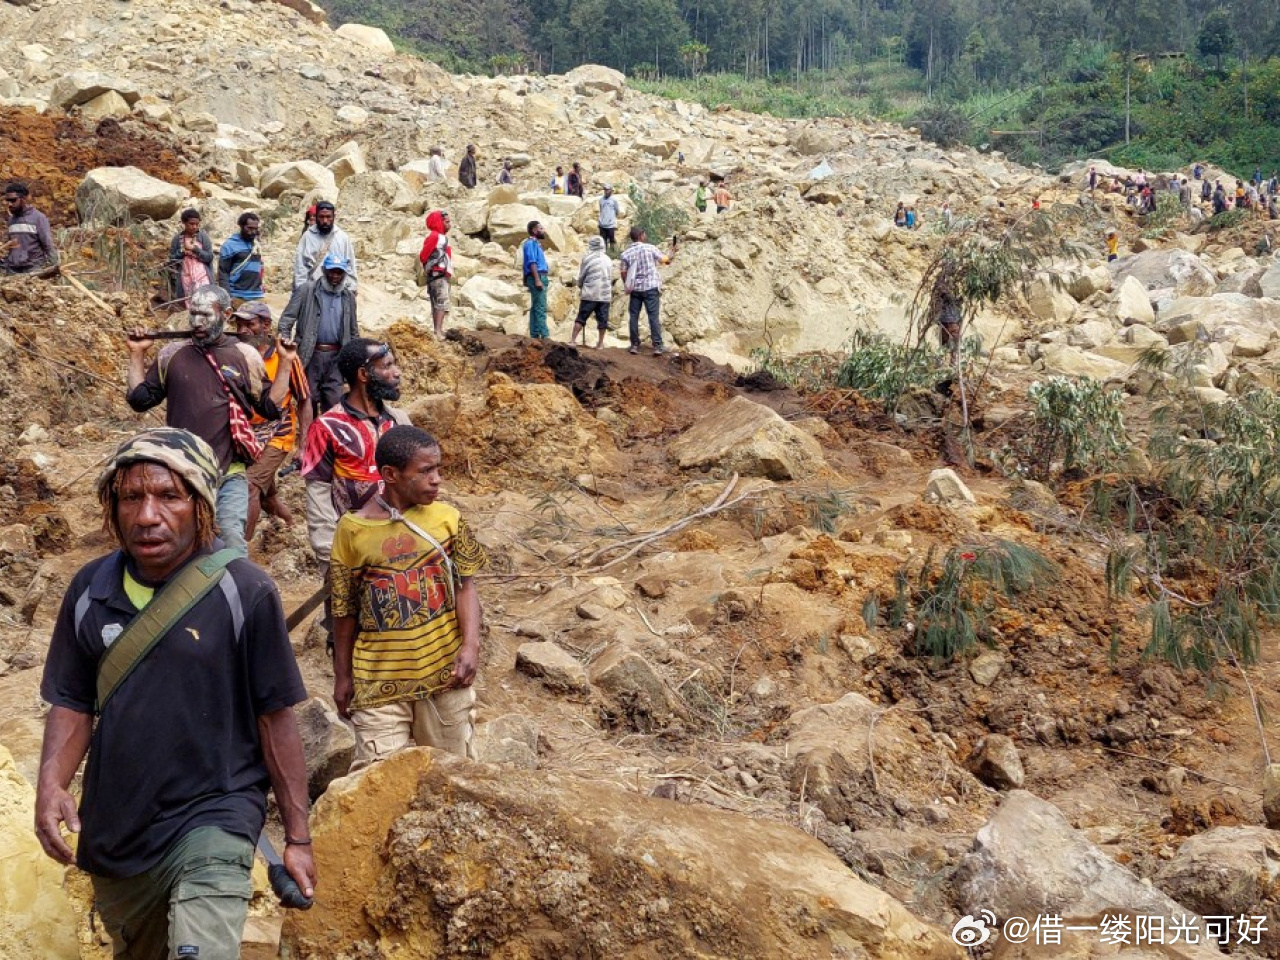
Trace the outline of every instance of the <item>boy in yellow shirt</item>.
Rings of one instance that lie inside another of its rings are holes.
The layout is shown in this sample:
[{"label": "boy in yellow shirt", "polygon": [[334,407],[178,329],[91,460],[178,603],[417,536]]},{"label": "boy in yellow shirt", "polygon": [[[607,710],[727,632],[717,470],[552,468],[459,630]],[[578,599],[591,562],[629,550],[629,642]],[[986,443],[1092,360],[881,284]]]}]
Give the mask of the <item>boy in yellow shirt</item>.
[{"label": "boy in yellow shirt", "polygon": [[473,576],[488,563],[485,553],[455,507],[437,501],[441,480],[441,452],[437,441],[425,431],[411,426],[395,426],[384,434],[376,446],[375,459],[384,487],[361,508],[340,518],[335,534],[330,567],[335,636],[335,699],[339,712],[352,720],[357,739],[353,771],[410,745],[429,746],[471,758],[475,695],[473,687],[479,660],[481,608]]}]

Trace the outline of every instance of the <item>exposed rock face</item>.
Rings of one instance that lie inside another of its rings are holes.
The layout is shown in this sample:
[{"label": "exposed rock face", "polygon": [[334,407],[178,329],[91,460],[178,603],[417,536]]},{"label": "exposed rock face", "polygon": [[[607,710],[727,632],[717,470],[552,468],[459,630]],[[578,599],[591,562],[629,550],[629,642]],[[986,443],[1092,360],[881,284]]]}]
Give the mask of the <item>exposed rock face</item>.
[{"label": "exposed rock face", "polygon": [[740,396],[736,396],[697,422],[670,446],[669,452],[682,469],[717,466],[748,476],[761,476],[776,480],[794,479],[810,475],[825,465],[820,445],[811,436],[793,426],[768,408]]},{"label": "exposed rock face", "polygon": [[1046,344],[1042,351],[1045,372],[1070,376],[1089,377],[1100,380],[1123,377],[1129,368],[1127,364],[1065,344]]},{"label": "exposed rock face", "polygon": [[76,206],[83,218],[104,221],[115,221],[127,216],[134,219],[164,220],[175,215],[189,195],[186,189],[150,176],[136,167],[102,167],[90,171],[76,191]]},{"label": "exposed rock face", "polygon": [[1131,275],[1125,277],[1120,283],[1117,291],[1116,318],[1125,323],[1136,323],[1149,326],[1154,322],[1155,316],[1146,288],[1138,278]]},{"label": "exposed rock face", "polygon": [[0,956],[46,960],[78,960],[80,954],[76,934],[77,919],[63,888],[64,869],[45,855],[32,829],[35,803],[35,790],[17,771],[8,751],[0,745],[0,852],[0,943]]},{"label": "exposed rock face", "polygon": [[[977,833],[972,850],[961,861],[954,876],[954,893],[958,909],[976,916],[983,908],[995,912],[999,923],[1011,917],[1060,916],[1065,924],[1097,924],[1105,914],[1156,916],[1167,918],[1194,917],[1194,911],[1145,884],[1073,828],[1057,808],[1023,790],[1010,792],[997,812]],[[1195,958],[1220,957],[1215,948],[1205,945],[1203,924],[1199,926],[1199,945],[1164,943],[1162,955]],[[1071,934],[1064,934],[1061,955],[1071,955]],[[1086,931],[1076,939],[1090,938],[1096,943],[1096,931]],[[1008,956],[1032,956],[1014,950]]]},{"label": "exposed rock face", "polygon": [[865,956],[897,959],[962,957],[943,931],[916,920],[897,901],[860,880],[819,842],[792,828],[701,807],[648,798],[563,775],[480,766],[428,750],[412,749],[335,784],[317,806],[312,818],[317,865],[330,886],[312,910],[288,917],[284,939],[296,958],[332,958],[337,943],[369,955],[550,957],[584,955],[628,957],[642,944],[647,956],[707,958]]}]

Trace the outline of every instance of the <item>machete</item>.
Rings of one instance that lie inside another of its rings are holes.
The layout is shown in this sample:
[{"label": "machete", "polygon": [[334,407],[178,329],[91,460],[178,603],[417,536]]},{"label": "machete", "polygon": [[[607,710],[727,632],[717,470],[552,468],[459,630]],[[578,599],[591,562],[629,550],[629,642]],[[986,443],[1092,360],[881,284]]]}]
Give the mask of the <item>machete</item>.
[{"label": "machete", "polygon": [[283,863],[264,831],[258,838],[257,849],[268,863],[268,876],[270,884],[281,904],[284,908],[307,910],[313,905],[313,899],[306,897]]},{"label": "machete", "polygon": [[326,583],[288,615],[286,620],[287,630],[291,632],[309,616],[316,608],[322,604],[328,593],[329,588]]}]

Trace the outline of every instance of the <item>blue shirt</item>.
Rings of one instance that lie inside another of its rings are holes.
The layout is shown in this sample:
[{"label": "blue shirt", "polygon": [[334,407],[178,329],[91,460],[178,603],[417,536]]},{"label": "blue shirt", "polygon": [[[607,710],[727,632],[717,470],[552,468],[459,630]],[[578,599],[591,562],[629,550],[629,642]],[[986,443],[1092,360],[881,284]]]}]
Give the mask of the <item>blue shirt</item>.
[{"label": "blue shirt", "polygon": [[543,250],[535,238],[529,237],[522,246],[523,268],[523,274],[526,276],[535,271],[540,274],[549,274],[549,267]]},{"label": "blue shirt", "polygon": [[600,198],[598,222],[599,226],[607,228],[616,228],[619,214],[619,204],[617,198],[613,196]]},{"label": "blue shirt", "polygon": [[263,298],[264,292],[262,288],[263,268],[261,254],[254,249],[254,242],[245,240],[238,232],[223,243],[219,253],[219,282],[233,298],[249,300]]}]

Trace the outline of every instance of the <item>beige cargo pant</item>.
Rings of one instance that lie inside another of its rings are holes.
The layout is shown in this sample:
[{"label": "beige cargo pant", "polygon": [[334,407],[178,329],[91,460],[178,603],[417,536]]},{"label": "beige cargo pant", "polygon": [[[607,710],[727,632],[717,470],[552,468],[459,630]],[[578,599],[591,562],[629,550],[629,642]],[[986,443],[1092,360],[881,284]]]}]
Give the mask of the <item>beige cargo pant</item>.
[{"label": "beige cargo pant", "polygon": [[409,746],[428,746],[474,760],[474,728],[476,695],[474,686],[437,692],[426,698],[352,711],[351,717],[356,739],[356,752],[349,772],[354,772]]}]

